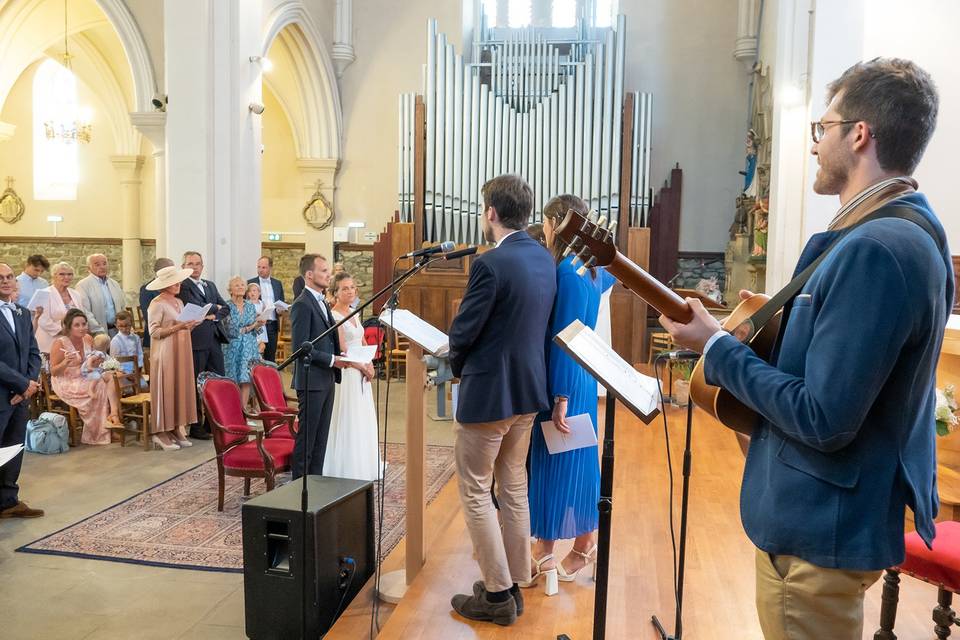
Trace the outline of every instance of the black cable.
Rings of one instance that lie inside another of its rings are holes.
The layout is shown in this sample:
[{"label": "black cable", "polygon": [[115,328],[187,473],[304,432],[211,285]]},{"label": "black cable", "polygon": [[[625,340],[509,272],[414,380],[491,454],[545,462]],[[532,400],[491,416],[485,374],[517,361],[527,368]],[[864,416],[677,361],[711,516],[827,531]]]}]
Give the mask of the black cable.
[{"label": "black cable", "polygon": [[655,377],[657,381],[658,391],[661,407],[661,413],[664,431],[669,481],[669,513],[670,531],[673,559],[673,586],[676,609],[680,609],[679,587],[678,580],[678,557],[673,510],[674,500],[674,480],[668,424],[665,408],[665,401],[660,380],[660,370],[664,361],[668,358],[664,355],[660,355],[655,359],[654,366]]},{"label": "black cable", "polygon": [[349,574],[349,579],[344,589],[339,603],[335,611],[330,628],[321,637],[321,639],[326,637],[341,613],[348,594],[349,594],[356,571],[356,563],[354,559],[348,556],[343,558],[343,562],[350,566]]}]

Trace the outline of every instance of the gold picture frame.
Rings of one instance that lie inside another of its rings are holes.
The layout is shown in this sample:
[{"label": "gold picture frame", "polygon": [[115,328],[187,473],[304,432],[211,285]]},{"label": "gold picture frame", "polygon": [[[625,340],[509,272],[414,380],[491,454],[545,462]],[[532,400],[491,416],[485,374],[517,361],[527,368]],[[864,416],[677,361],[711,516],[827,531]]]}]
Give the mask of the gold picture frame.
[{"label": "gold picture frame", "polygon": [[7,184],[7,188],[0,197],[0,219],[10,224],[18,222],[23,216],[25,212],[25,206],[22,200],[13,188],[14,179],[8,175],[6,180]]},{"label": "gold picture frame", "polygon": [[332,223],[335,217],[332,205],[320,191],[321,186],[318,182],[316,190],[302,210],[302,215],[306,223],[313,228],[319,230],[323,230],[329,227]]}]

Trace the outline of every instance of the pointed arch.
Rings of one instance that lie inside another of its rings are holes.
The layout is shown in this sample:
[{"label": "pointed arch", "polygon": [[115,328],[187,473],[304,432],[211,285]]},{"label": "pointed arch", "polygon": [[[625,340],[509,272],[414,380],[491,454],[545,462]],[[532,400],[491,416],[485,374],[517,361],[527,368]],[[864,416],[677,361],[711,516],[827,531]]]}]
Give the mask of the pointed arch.
[{"label": "pointed arch", "polygon": [[261,55],[265,56],[276,41],[291,62],[292,81],[287,83],[271,80],[271,88],[284,107],[292,127],[298,157],[340,159],[341,147],[342,115],[339,92],[333,65],[327,47],[315,24],[299,0],[292,0],[279,5],[265,20],[263,44]]}]

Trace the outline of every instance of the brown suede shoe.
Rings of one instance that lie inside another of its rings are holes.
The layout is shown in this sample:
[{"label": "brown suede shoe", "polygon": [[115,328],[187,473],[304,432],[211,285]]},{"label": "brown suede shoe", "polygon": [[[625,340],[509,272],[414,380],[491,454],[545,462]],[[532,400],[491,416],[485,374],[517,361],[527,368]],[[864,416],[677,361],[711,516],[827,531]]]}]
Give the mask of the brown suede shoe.
[{"label": "brown suede shoe", "polygon": [[516,604],[514,598],[510,596],[505,602],[495,603],[488,601],[487,592],[481,585],[481,594],[477,595],[469,595],[460,594],[453,597],[451,601],[452,608],[461,616],[468,619],[480,621],[488,621],[503,626],[513,625],[517,618]]},{"label": "brown suede shoe", "polygon": [[25,503],[21,501],[15,505],[0,511],[0,518],[35,518],[44,516],[44,511],[40,509],[32,509]]}]

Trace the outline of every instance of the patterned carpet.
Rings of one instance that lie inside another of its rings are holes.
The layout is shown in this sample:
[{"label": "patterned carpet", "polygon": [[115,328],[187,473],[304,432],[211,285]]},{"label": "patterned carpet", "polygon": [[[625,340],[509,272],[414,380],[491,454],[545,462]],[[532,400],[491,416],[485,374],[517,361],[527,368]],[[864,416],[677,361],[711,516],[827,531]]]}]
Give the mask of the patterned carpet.
[{"label": "patterned carpet", "polygon": [[[185,472],[55,533],[18,548],[19,552],[38,553],[197,570],[242,572],[242,550],[241,513],[243,482],[241,478],[226,477],[224,512],[217,512],[217,470],[216,461],[212,459]],[[405,534],[405,447],[401,444],[389,444],[387,450],[386,491],[384,503],[384,521],[381,557],[386,557]],[[427,446],[426,491],[429,504],[454,473],[453,447]],[[250,495],[258,495],[264,491],[263,480],[253,480]]]}]

